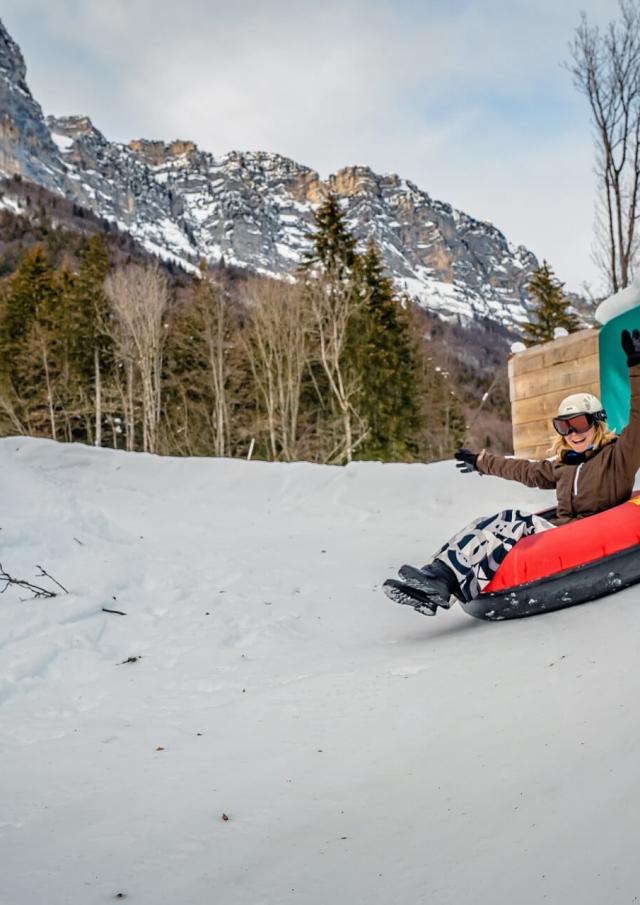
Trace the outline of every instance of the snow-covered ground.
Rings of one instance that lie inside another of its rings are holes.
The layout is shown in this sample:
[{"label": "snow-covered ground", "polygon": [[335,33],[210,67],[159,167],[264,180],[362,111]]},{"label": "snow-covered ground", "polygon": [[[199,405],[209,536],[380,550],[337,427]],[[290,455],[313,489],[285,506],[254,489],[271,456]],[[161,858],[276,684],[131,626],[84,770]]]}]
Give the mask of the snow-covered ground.
[{"label": "snow-covered ground", "polygon": [[142,905],[360,905],[541,905],[620,905],[640,900],[637,847],[640,669],[640,591],[633,588],[601,601],[522,621],[483,624],[456,610],[429,619],[385,599],[379,584],[404,561],[421,564],[443,539],[470,518],[509,504],[540,509],[550,496],[491,478],[459,475],[451,463],[405,466],[361,463],[345,468],[221,460],[176,460],[10,437],[0,441],[0,562],[10,574],[37,582],[38,564],[70,590],[66,596],[34,600],[12,586],[0,598],[0,902],[4,905],[96,905],[124,897]]}]

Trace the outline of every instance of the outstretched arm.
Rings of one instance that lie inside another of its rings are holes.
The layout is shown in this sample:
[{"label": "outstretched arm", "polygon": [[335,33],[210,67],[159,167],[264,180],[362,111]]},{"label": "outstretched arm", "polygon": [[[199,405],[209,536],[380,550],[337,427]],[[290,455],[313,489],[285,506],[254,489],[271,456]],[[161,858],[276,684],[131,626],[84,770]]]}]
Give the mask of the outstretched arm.
[{"label": "outstretched arm", "polygon": [[621,342],[624,351],[627,356],[627,363],[629,367],[630,399],[630,410],[628,423],[622,432],[616,444],[615,456],[625,472],[632,473],[640,469],[640,330],[634,329],[631,334],[626,330],[622,331]]},{"label": "outstretched arm", "polygon": [[463,473],[469,473],[475,471],[516,481],[530,487],[535,487],[541,489],[553,489],[556,485],[555,470],[551,461],[545,460],[530,461],[525,459],[515,459],[489,453],[485,450],[478,454],[462,447],[455,453],[454,457],[457,461],[457,468]]},{"label": "outstretched arm", "polygon": [[516,481],[526,486],[542,489],[552,489],[556,487],[555,471],[553,462],[549,460],[533,460],[510,458],[488,452],[484,449],[477,458],[477,469],[483,473]]}]

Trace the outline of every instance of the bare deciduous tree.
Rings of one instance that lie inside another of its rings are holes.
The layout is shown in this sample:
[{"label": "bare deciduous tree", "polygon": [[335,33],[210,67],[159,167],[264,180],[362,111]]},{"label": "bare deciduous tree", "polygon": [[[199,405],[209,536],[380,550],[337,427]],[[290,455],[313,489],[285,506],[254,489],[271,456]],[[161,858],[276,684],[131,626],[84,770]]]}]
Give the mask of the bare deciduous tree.
[{"label": "bare deciduous tree", "polygon": [[241,401],[242,387],[246,383],[248,364],[239,354],[239,324],[242,320],[242,313],[236,303],[232,301],[222,280],[213,280],[202,266],[200,278],[192,293],[184,294],[177,305],[173,307],[166,352],[162,426],[163,448],[178,454],[228,456],[233,455],[235,442],[242,431]]},{"label": "bare deciduous tree", "polygon": [[29,425],[21,420],[18,412],[21,407],[20,401],[16,396],[15,389],[0,382],[0,415],[3,415],[9,428],[18,435],[29,433]]},{"label": "bare deciduous tree", "polygon": [[367,428],[358,413],[354,403],[361,388],[360,379],[356,370],[350,367],[344,356],[350,324],[362,304],[350,282],[338,283],[330,278],[321,277],[307,283],[306,291],[313,318],[313,338],[319,360],[325,373],[331,393],[340,415],[342,437],[339,443],[324,459],[328,462],[351,462],[356,448],[366,436]]},{"label": "bare deciduous tree", "polygon": [[230,420],[228,395],[229,373],[229,359],[230,337],[233,327],[227,300],[221,287],[216,286],[203,274],[203,283],[199,293],[197,303],[203,328],[203,337],[206,345],[208,364],[207,374],[210,384],[212,403],[210,417],[212,432],[214,440],[214,455],[223,456],[229,453],[230,429]]},{"label": "bare deciduous tree", "polygon": [[141,409],[143,451],[156,451],[161,408],[161,375],[163,348],[165,340],[164,316],[168,306],[169,296],[167,280],[157,266],[129,265],[112,273],[105,280],[105,292],[112,308],[114,337],[117,357],[124,368],[124,384],[120,385],[127,432],[127,448],[133,450],[136,426],[136,401]]},{"label": "bare deciduous tree", "polygon": [[640,180],[640,7],[637,0],[619,0],[620,21],[610,23],[604,32],[589,24],[584,12],[570,47],[571,59],[566,65],[573,76],[575,86],[588,100],[591,112],[596,150],[596,171],[599,182],[599,194],[596,211],[596,229],[594,260],[605,276],[613,292],[628,285],[632,277],[634,258],[638,248],[637,227]]},{"label": "bare deciduous tree", "polygon": [[49,416],[49,420],[52,440],[58,440],[56,425],[56,408],[54,397],[53,379],[51,374],[49,340],[46,330],[37,321],[33,328],[34,340],[39,350],[44,380],[44,389],[46,393],[47,408]]},{"label": "bare deciduous tree", "polygon": [[244,293],[244,300],[251,317],[251,323],[244,343],[248,361],[266,413],[270,452],[273,459],[281,457],[288,461],[295,460],[298,452],[298,432],[303,378],[308,365],[311,323],[309,307],[304,304],[304,298],[299,286],[281,282],[254,281],[248,284]]}]

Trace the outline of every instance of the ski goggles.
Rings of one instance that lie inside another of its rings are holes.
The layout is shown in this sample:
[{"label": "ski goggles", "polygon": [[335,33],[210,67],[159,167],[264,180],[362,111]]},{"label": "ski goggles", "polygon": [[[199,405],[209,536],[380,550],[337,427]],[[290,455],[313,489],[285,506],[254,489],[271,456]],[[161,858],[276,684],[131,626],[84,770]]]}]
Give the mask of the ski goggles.
[{"label": "ski goggles", "polygon": [[557,417],[553,419],[553,426],[557,433],[562,436],[566,436],[573,432],[578,433],[585,433],[595,424],[599,421],[603,420],[599,413],[582,413],[565,417]]}]

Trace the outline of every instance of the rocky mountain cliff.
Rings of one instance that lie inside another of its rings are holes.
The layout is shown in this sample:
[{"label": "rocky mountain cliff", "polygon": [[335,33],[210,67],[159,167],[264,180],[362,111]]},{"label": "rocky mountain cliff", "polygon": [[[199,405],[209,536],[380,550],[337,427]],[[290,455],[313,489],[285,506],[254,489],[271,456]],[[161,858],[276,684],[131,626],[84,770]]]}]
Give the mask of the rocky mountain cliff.
[{"label": "rocky mountain cliff", "polygon": [[19,175],[60,194],[115,223],[153,253],[192,268],[203,258],[212,263],[221,260],[279,278],[293,274],[307,245],[315,208],[327,190],[333,190],[342,200],[350,227],[363,242],[371,237],[378,243],[392,279],[421,305],[449,319],[486,317],[513,329],[527,319],[526,283],[538,260],[525,247],[513,247],[498,229],[436,200],[410,182],[395,175],[379,176],[366,167],[348,167],[323,181],[315,171],[277,154],[233,151],[218,159],[189,141],[162,142],[139,139],[126,145],[109,142],[85,115],[46,119],[26,85],[26,67],[20,50],[0,23],[0,175]]}]

